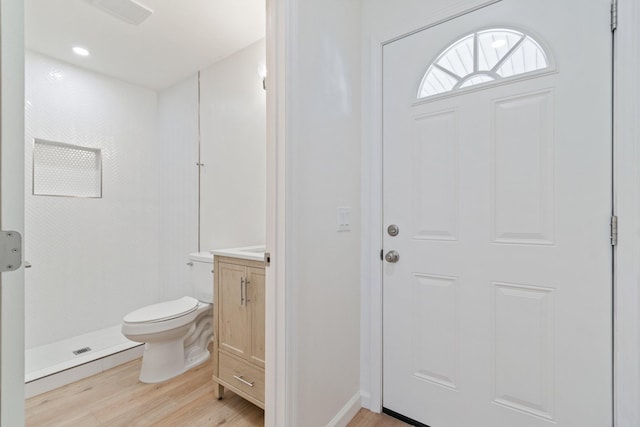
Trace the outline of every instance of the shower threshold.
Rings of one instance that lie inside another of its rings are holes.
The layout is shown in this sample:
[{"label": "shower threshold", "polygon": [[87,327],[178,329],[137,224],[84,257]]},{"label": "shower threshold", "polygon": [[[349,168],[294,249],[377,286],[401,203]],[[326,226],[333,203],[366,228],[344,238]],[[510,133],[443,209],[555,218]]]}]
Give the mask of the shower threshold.
[{"label": "shower threshold", "polygon": [[61,386],[98,373],[139,357],[143,354],[144,345],[129,340],[121,334],[121,324],[111,327],[41,346],[25,350],[25,372],[26,394],[28,398]]}]

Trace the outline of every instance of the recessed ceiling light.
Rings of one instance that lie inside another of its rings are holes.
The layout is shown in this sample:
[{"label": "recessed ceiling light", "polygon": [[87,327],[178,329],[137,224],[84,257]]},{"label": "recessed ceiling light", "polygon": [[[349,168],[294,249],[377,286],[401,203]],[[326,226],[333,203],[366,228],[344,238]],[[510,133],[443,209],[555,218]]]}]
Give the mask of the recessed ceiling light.
[{"label": "recessed ceiling light", "polygon": [[506,40],[504,39],[499,39],[492,42],[491,47],[496,48],[496,49],[502,47],[506,45]]},{"label": "recessed ceiling light", "polygon": [[77,46],[72,48],[73,52],[80,56],[89,56],[90,54],[90,52],[86,49],[82,47]]}]

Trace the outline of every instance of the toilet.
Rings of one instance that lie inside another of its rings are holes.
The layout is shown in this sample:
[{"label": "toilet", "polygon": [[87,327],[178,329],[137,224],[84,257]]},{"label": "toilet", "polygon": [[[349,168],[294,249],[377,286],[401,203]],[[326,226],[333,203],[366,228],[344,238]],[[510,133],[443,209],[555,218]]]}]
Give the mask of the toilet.
[{"label": "toilet", "polygon": [[141,370],[139,380],[145,383],[158,383],[177,376],[209,359],[210,355],[208,345],[212,338],[213,268],[213,255],[207,252],[189,253],[190,277],[190,295],[174,300],[151,305],[138,309],[126,315],[123,320],[122,334],[132,341],[145,343]]}]

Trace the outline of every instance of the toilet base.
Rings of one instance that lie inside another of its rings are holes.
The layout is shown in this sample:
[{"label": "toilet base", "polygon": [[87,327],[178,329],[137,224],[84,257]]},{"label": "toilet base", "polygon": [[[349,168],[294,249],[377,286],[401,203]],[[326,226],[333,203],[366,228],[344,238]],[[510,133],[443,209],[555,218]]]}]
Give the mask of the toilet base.
[{"label": "toilet base", "polygon": [[199,309],[198,316],[191,325],[187,325],[184,329],[176,329],[172,335],[173,339],[162,341],[146,341],[139,380],[144,383],[159,383],[175,377],[203,363],[211,357],[208,347],[212,337],[212,309],[210,304],[203,305]]},{"label": "toilet base", "polygon": [[175,377],[207,361],[210,357],[210,353],[206,348],[194,354],[190,354],[185,361],[185,354],[182,341],[177,342],[165,343],[147,343],[144,350],[143,359],[139,380],[144,383],[158,383]]},{"label": "toilet base", "polygon": [[158,383],[175,377],[185,372],[184,349],[183,338],[176,340],[161,342],[145,343],[142,365],[139,380],[144,383]]}]

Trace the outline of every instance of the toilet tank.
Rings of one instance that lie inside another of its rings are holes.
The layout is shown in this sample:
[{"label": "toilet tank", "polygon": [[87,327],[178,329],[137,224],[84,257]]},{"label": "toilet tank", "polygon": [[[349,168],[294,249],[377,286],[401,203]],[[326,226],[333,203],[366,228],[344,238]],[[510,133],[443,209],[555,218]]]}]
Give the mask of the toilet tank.
[{"label": "toilet tank", "polygon": [[191,267],[190,277],[192,296],[203,302],[213,303],[213,254],[207,252],[189,253],[189,259]]}]

